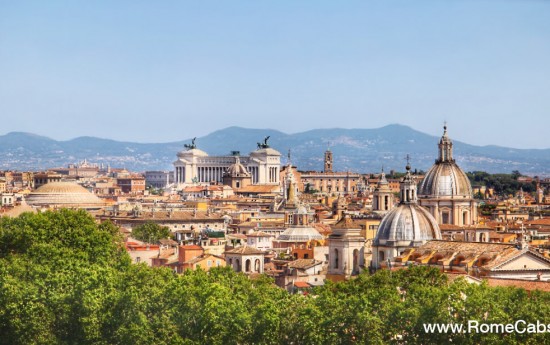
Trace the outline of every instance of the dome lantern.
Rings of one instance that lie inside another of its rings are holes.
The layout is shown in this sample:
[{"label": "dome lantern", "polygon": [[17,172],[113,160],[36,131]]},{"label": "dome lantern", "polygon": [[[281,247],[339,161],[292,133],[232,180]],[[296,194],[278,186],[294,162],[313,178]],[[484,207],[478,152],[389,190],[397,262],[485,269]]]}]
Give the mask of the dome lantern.
[{"label": "dome lantern", "polygon": [[440,140],[438,145],[439,149],[439,156],[437,160],[436,159],[436,163],[445,162],[454,162],[453,155],[452,157],[453,144],[447,134],[447,125],[445,124],[443,128],[444,128],[444,132]]}]

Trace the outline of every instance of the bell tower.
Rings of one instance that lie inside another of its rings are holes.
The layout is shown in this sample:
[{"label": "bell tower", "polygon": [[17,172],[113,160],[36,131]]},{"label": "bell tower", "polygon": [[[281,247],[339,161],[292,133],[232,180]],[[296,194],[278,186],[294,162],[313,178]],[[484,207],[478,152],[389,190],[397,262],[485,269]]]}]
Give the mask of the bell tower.
[{"label": "bell tower", "polygon": [[324,156],[324,172],[333,172],[333,156],[331,151],[330,148],[326,150]]},{"label": "bell tower", "polygon": [[439,156],[437,161],[436,159],[436,163],[443,162],[454,162],[453,155],[453,144],[447,133],[447,126],[445,122],[444,128],[444,132],[440,140],[438,145],[439,151]]},{"label": "bell tower", "polygon": [[384,213],[392,209],[394,202],[394,196],[389,186],[389,182],[387,181],[383,168],[381,174],[381,175],[376,189],[373,194],[373,203],[372,210],[377,212]]}]

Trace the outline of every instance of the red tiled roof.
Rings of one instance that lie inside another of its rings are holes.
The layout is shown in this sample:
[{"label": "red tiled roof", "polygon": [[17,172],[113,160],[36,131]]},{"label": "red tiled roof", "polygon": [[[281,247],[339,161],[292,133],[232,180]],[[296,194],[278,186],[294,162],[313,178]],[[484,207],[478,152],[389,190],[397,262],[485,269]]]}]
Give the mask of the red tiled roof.
[{"label": "red tiled roof", "polygon": [[292,261],[287,264],[287,267],[291,268],[306,269],[320,264],[323,262],[312,259],[298,259],[293,261]]},{"label": "red tiled roof", "polygon": [[541,218],[543,219],[539,219],[526,222],[527,225],[550,225],[550,218]]},{"label": "red tiled roof", "polygon": [[543,291],[550,292],[550,282],[521,280],[509,279],[487,278],[487,282],[489,286],[494,287],[511,287],[522,288],[528,291],[539,290]]},{"label": "red tiled roof", "polygon": [[225,251],[226,254],[232,254],[251,255],[262,255],[265,253],[253,247],[243,246],[232,249],[228,250]]},{"label": "red tiled roof", "polygon": [[269,237],[273,236],[269,234],[262,231],[258,231],[256,232],[250,233],[245,236],[252,237]]},{"label": "red tiled roof", "polygon": [[278,191],[279,187],[277,184],[277,186],[261,185],[250,185],[236,190],[235,192],[240,193],[273,193]]},{"label": "red tiled roof", "polygon": [[184,246],[180,246],[180,248],[186,250],[184,249],[191,250],[200,250],[204,249],[200,246],[196,245],[182,245]]},{"label": "red tiled roof", "polygon": [[294,282],[294,286],[298,288],[308,288],[310,287],[309,283],[305,282],[297,281],[299,282]]}]

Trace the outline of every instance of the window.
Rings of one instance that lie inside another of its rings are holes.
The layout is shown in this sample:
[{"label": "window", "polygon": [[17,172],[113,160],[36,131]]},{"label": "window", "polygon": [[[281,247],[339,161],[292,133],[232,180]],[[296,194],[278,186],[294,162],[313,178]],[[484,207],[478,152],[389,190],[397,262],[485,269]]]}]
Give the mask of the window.
[{"label": "window", "polygon": [[442,224],[449,224],[449,220],[450,216],[449,212],[443,212],[442,215]]},{"label": "window", "polygon": [[210,267],[212,266],[212,260],[207,260],[207,266]]}]

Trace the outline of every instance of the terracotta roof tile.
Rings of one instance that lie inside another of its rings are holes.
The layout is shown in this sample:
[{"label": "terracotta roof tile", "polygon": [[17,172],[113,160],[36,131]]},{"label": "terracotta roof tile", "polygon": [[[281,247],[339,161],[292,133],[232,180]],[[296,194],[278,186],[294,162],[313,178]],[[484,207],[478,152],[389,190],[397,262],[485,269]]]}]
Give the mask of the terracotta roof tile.
[{"label": "terracotta roof tile", "polygon": [[233,249],[227,250],[226,249],[225,254],[232,254],[251,255],[260,255],[265,253],[253,247],[246,246],[242,246]]},{"label": "terracotta roof tile", "polygon": [[296,281],[298,282],[294,282],[294,286],[298,288],[309,288],[311,287],[309,283],[300,281]]},{"label": "terracotta roof tile", "polygon": [[323,263],[320,261],[318,261],[314,259],[298,259],[293,261],[292,261],[287,264],[287,267],[290,268],[306,269],[317,265]]},{"label": "terracotta roof tile", "polygon": [[489,286],[494,287],[511,287],[522,288],[528,291],[539,290],[543,291],[550,292],[550,282],[536,281],[532,281],[509,279],[505,279],[489,278],[484,280],[486,280]]}]

